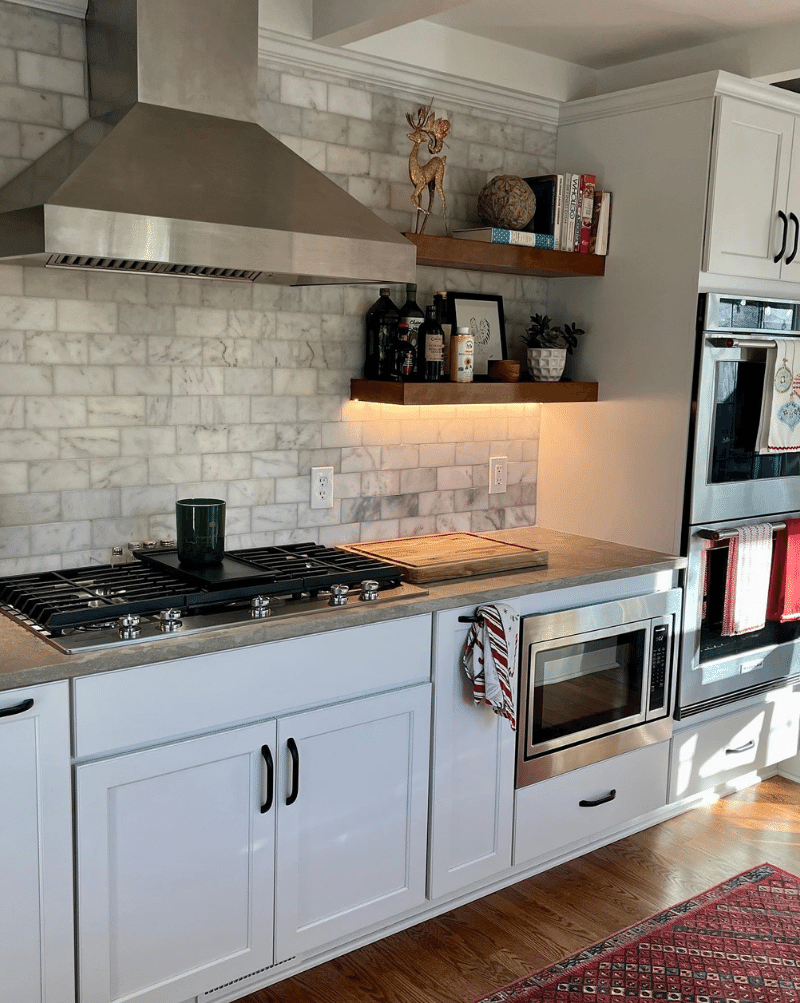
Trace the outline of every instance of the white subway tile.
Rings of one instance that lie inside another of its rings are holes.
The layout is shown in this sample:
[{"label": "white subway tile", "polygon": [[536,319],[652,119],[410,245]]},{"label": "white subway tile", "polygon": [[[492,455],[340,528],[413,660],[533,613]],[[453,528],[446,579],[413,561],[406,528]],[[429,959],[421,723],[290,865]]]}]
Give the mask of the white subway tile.
[{"label": "white subway tile", "polygon": [[124,428],[120,430],[120,451],[122,456],[137,456],[148,457],[152,455],[176,454],[176,428],[142,427],[138,428]]},{"label": "white subway tile", "polygon": [[84,397],[50,397],[33,396],[26,398],[25,411],[26,427],[33,429],[40,428],[53,428],[57,429],[72,428],[80,428],[86,426],[87,422],[86,401]]},{"label": "white subway tile", "polygon": [[59,433],[55,430],[34,430],[0,429],[0,460],[19,460],[54,459],[59,456]]},{"label": "white subway tile", "polygon": [[85,428],[72,431],[61,431],[60,436],[60,454],[61,458],[100,457],[118,456],[120,451],[120,428]]},{"label": "white subway tile", "polygon": [[153,484],[175,484],[179,485],[201,479],[201,457],[197,455],[180,455],[178,456],[152,457],[147,462],[148,473],[146,480]]},{"label": "white subway tile", "polygon": [[30,538],[31,530],[29,526],[20,526],[0,529],[0,559],[27,557],[31,552]]},{"label": "white subway tile", "polygon": [[25,398],[19,397],[5,396],[7,397],[0,397],[0,428],[13,429],[11,428],[20,429],[25,427]]},{"label": "white subway tile", "polygon": [[43,554],[69,554],[70,552],[81,551],[89,548],[91,541],[90,523],[86,521],[78,521],[68,522],[62,522],[31,526],[31,551],[32,555]]},{"label": "white subway tile", "polygon": [[252,507],[258,505],[267,505],[275,502],[276,484],[275,480],[271,478],[259,478],[234,481],[228,487],[228,505],[243,507]]},{"label": "white subway tile", "polygon": [[152,365],[201,365],[203,356],[203,341],[198,338],[163,336],[148,336],[147,340],[147,364]]},{"label": "white subway tile", "polygon": [[280,79],[280,100],[282,104],[314,109],[322,111],[327,110],[327,95],[328,87],[324,82],[307,78],[294,76],[283,72]]},{"label": "white subway tile", "polygon": [[[4,331],[0,330],[0,363],[23,363],[26,361],[25,347],[25,333],[21,331]],[[0,277],[2,273],[2,268],[0,268]]]},{"label": "white subway tile", "polygon": [[380,497],[399,494],[399,471],[377,470],[379,471],[367,471],[362,474],[362,495],[366,497]]},{"label": "white subway tile", "polygon": [[22,495],[9,495],[4,497],[0,509],[0,525],[9,526],[24,526],[58,521],[62,518],[61,497],[60,492],[32,492]]},{"label": "white subway tile", "polygon": [[[54,330],[56,326],[56,301],[42,298],[2,295],[0,299],[0,317],[3,328],[9,330],[22,330],[31,331],[35,330],[50,331]],[[2,106],[2,97],[0,93],[0,106]]]},{"label": "white subway tile", "polygon": [[276,450],[272,451],[260,451],[253,453],[252,475],[257,478],[275,478],[296,476],[299,472],[298,452],[291,450]]},{"label": "white subway tile", "polygon": [[97,396],[114,394],[114,372],[112,366],[83,366],[55,365],[54,370],[54,389],[56,394],[92,394]]},{"label": "white subway tile", "polygon": [[223,370],[205,368],[197,366],[174,366],[172,370],[172,395],[177,396],[195,396],[209,394],[223,395],[224,391]]},{"label": "white subway tile", "polygon": [[420,466],[427,467],[437,467],[452,466],[455,461],[455,444],[451,443],[434,443],[432,444],[424,443],[420,445]]},{"label": "white subway tile", "polygon": [[228,432],[226,425],[210,426],[194,426],[189,425],[176,427],[176,436],[177,452],[181,454],[210,453],[219,453],[227,450]]},{"label": "white subway tile", "polygon": [[[148,461],[142,458],[124,457],[112,457],[108,458],[93,458],[89,460],[90,476],[90,486],[95,489],[100,490],[112,487],[117,487],[147,483],[148,475]],[[169,458],[173,465],[177,458]]]},{"label": "white subway tile", "polygon": [[88,340],[86,336],[81,334],[64,334],[53,332],[37,332],[24,333],[25,359],[30,364],[55,365],[64,364],[84,365],[88,363]]},{"label": "white subway tile", "polygon": [[0,367],[0,395],[14,395],[51,394],[53,390],[53,372],[50,366],[8,364]]},{"label": "white subway tile", "polygon": [[101,397],[88,396],[87,401],[87,416],[89,426],[98,427],[141,425],[146,423],[146,398],[140,396],[130,397],[115,396]]},{"label": "white subway tile", "polygon": [[120,488],[120,497],[121,515],[126,518],[134,516],[148,516],[158,513],[175,513],[176,491],[174,485],[168,485],[154,486],[128,486]]},{"label": "white subway tile", "polygon": [[277,437],[276,426],[272,424],[243,424],[241,425],[230,425],[228,431],[228,449],[234,452],[270,451],[275,449],[277,444]]},{"label": "white subway tile", "polygon": [[187,397],[156,396],[145,398],[146,422],[152,426],[189,425],[199,424],[201,420],[200,408],[201,398],[197,397]]},{"label": "white subway tile", "polygon": [[61,128],[62,124],[62,111],[60,95],[54,94],[3,83],[0,87],[0,106],[3,110],[3,117],[12,121],[35,123]]},{"label": "white subway tile", "polygon": [[82,61],[44,55],[31,52],[19,51],[17,57],[18,81],[23,87],[36,88],[79,96],[85,94],[85,67]]},{"label": "white subway tile", "polygon": [[64,130],[73,131],[89,118],[89,110],[88,101],[85,97],[81,97],[66,95],[62,95],[62,122]]},{"label": "white subway tile", "polygon": [[231,481],[241,479],[248,479],[251,475],[252,462],[250,453],[207,453],[202,456],[201,471],[202,479]]},{"label": "white subway tile", "polygon": [[23,462],[7,462],[0,463],[0,495],[12,494],[16,495],[26,493],[30,490],[28,474],[29,463]]},{"label": "white subway tile", "polygon": [[113,334],[117,329],[117,305],[111,303],[58,299],[58,330],[92,333]]},{"label": "white subway tile", "polygon": [[[0,295],[22,296],[24,288],[23,280],[24,272],[22,266],[3,265],[0,269]],[[6,326],[4,322],[5,310],[0,303],[1,315],[4,323],[0,323],[0,330]]]},{"label": "white subway tile", "polygon": [[315,370],[279,370],[273,373],[273,393],[277,396],[314,396],[317,391],[317,376]]},{"label": "white subway tile", "polygon": [[24,124],[20,125],[20,142],[19,155],[28,160],[35,160],[40,157],[64,137],[64,130],[41,125]]},{"label": "white subway tile", "polygon": [[119,489],[114,488],[101,491],[62,491],[62,499],[63,519],[69,521],[78,521],[82,519],[95,519],[117,517],[121,515]]},{"label": "white subway tile", "polygon": [[272,504],[254,507],[252,511],[252,529],[253,533],[274,532],[282,530],[293,531],[297,525],[298,517],[298,507],[294,504]]},{"label": "white subway tile", "polygon": [[172,391],[172,371],[170,367],[164,366],[131,366],[117,365],[115,369],[115,378],[116,394],[121,395],[157,395],[169,396]]},{"label": "white subway tile", "polygon": [[107,364],[144,366],[147,361],[147,339],[135,336],[93,334],[88,336],[89,363],[94,364]]}]

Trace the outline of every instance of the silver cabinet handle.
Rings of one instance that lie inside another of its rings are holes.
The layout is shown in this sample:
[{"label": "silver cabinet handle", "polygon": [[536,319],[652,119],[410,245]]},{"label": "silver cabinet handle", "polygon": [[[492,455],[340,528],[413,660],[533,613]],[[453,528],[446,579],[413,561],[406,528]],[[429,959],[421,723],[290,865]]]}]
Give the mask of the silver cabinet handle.
[{"label": "silver cabinet handle", "polygon": [[727,748],[725,751],[726,755],[731,754],[737,754],[742,753],[751,749],[755,747],[755,740],[750,740],[743,745],[737,748]]}]

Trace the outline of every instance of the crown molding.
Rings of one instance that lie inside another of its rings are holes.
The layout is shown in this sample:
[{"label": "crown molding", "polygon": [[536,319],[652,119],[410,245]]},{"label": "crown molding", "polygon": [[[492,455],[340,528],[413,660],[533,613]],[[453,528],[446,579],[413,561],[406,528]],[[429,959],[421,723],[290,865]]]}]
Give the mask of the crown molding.
[{"label": "crown molding", "polygon": [[259,59],[262,64],[275,68],[297,71],[312,71],[373,86],[381,85],[405,92],[415,100],[421,95],[435,94],[437,101],[491,114],[511,115],[541,125],[558,126],[560,102],[471,79],[377,57],[353,51],[323,46],[261,27],[259,31]]},{"label": "crown molding", "polygon": [[87,0],[5,0],[8,2],[52,13],[74,17],[80,19],[85,19],[87,7]]}]

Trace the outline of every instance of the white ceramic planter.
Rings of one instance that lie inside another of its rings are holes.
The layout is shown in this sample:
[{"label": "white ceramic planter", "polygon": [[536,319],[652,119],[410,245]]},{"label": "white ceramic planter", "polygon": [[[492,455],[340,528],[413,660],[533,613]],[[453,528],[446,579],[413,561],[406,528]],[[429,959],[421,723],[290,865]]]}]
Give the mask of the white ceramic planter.
[{"label": "white ceramic planter", "polygon": [[567,350],[563,348],[542,348],[528,347],[527,352],[527,361],[529,374],[534,381],[556,381],[560,379],[566,364]]}]

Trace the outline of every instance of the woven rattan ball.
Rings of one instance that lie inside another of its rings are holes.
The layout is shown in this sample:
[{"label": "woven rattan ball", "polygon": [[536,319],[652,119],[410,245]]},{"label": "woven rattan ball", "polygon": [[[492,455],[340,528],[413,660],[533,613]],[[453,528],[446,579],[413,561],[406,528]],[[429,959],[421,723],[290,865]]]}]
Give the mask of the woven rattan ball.
[{"label": "woven rattan ball", "polygon": [[509,175],[502,175],[494,177],[479,193],[477,205],[479,219],[485,225],[513,229],[521,229],[530,221],[534,214],[536,205],[535,197],[531,189],[521,177]]}]

